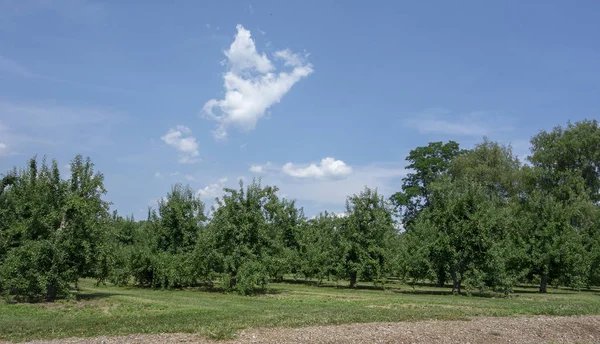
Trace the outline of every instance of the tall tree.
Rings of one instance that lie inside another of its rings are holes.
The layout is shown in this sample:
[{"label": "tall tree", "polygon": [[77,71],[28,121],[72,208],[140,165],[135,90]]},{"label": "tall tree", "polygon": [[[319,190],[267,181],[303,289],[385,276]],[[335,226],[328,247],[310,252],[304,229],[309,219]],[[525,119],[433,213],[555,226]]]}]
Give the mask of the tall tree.
[{"label": "tall tree", "polygon": [[[525,191],[521,193],[519,200],[519,212],[516,217],[520,235],[525,238],[526,260],[531,276],[539,276],[539,292],[546,293],[548,284],[555,281],[574,286],[581,286],[588,270],[585,265],[586,255],[584,247],[584,228],[588,223],[589,215],[588,210],[591,205],[589,198],[585,191],[584,181],[577,173],[569,172],[555,172],[545,169],[535,167],[531,168],[526,167],[523,172],[526,178]],[[550,184],[554,184],[552,188],[546,188]]]},{"label": "tall tree", "polygon": [[[550,132],[542,131],[531,139],[532,153],[530,160],[533,166],[556,172],[572,172],[578,174],[583,178],[586,191],[593,202],[600,203],[600,128],[597,120],[585,120],[574,123],[569,122],[566,127],[557,126]],[[546,189],[554,185],[545,185]]]},{"label": "tall tree", "polygon": [[519,191],[520,161],[513,154],[511,146],[506,146],[494,141],[491,141],[484,137],[483,141],[475,145],[472,149],[465,151],[451,162],[449,168],[449,174],[455,179],[460,179],[465,178],[477,182],[491,192],[506,200],[515,195]]},{"label": "tall tree", "polygon": [[189,252],[194,249],[201,230],[207,218],[204,212],[204,203],[197,197],[189,186],[183,186],[177,183],[166,196],[158,201],[158,217],[155,224],[157,228],[158,242],[158,249],[173,254]]},{"label": "tall tree", "polygon": [[460,150],[458,142],[452,141],[448,141],[447,143],[439,142],[432,142],[425,146],[418,147],[411,151],[406,159],[409,163],[406,169],[410,169],[414,172],[408,174],[403,180],[402,191],[398,192],[391,196],[391,200],[398,210],[402,211],[402,221],[405,228],[410,227],[419,212],[429,205],[430,201],[430,193],[427,186],[447,173],[452,160],[464,152]]},{"label": "tall tree", "polygon": [[70,163],[71,176],[67,183],[67,190],[62,221],[58,234],[61,239],[61,244],[67,253],[69,261],[74,262],[78,275],[85,277],[94,277],[95,265],[99,256],[99,249],[104,241],[109,219],[109,203],[101,198],[107,193],[103,183],[104,179],[103,174],[94,170],[95,166],[89,157],[84,160],[81,155],[77,155]]},{"label": "tall tree", "polygon": [[337,277],[341,275],[342,267],[343,248],[340,242],[340,231],[345,219],[332,213],[324,212],[309,220],[300,228],[298,239],[298,251],[299,255],[298,266],[298,272],[302,274],[305,278],[315,278],[320,282],[331,277]]},{"label": "tall tree", "polygon": [[278,201],[276,193],[278,189],[270,186],[262,187],[259,182],[254,182],[245,189],[242,180],[238,190],[227,188],[223,190],[228,194],[217,200],[213,217],[207,228],[207,233],[210,246],[214,253],[208,263],[221,276],[224,289],[234,290],[242,294],[247,294],[265,288],[270,278],[266,264],[275,241],[272,235],[270,224],[266,217],[268,205]]},{"label": "tall tree", "polygon": [[342,244],[344,248],[343,266],[350,280],[350,287],[354,287],[359,279],[371,280],[377,283],[384,278],[386,265],[389,258],[389,245],[394,234],[394,223],[391,210],[381,195],[375,190],[366,188],[360,194],[349,197],[346,202],[346,212],[348,216],[343,223],[340,233]]},{"label": "tall tree", "polygon": [[[498,205],[497,197],[489,192],[478,182],[464,178],[455,180],[447,177],[430,185],[431,199],[432,206],[426,209],[418,218],[409,239],[417,240],[418,245],[412,244],[413,249],[421,250],[425,249],[429,256],[432,268],[437,272],[441,264],[448,269],[453,282],[453,292],[461,293],[464,281],[468,280],[473,284],[486,284],[490,286],[494,286],[493,276],[498,273],[498,266],[490,266],[493,255],[499,251],[495,245],[502,240],[507,228],[506,213]],[[412,269],[422,275],[422,268]],[[422,252],[416,252],[422,257]],[[499,260],[503,257],[493,257]]]}]

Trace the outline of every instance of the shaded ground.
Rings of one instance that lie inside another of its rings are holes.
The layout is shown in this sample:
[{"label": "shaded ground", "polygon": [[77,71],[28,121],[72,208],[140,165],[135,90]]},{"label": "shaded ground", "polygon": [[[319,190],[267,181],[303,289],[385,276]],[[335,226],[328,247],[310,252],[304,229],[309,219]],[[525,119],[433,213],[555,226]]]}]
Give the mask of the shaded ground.
[{"label": "shaded ground", "polygon": [[244,343],[600,343],[600,316],[583,316],[561,317],[536,316],[512,318],[481,317],[468,321],[425,321],[390,323],[373,323],[327,326],[315,326],[291,329],[285,328],[256,329],[241,331],[235,339],[224,341],[217,341],[190,334],[129,335],[125,336],[78,339],[64,339],[52,341],[39,341],[29,342],[38,344],[97,343],[215,343],[223,344]]}]

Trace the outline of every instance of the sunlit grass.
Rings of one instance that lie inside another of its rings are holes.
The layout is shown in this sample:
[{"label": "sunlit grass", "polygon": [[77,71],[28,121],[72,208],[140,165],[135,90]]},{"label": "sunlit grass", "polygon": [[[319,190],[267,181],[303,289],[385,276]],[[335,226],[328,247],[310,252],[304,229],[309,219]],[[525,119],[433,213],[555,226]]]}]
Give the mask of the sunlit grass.
[{"label": "sunlit grass", "polygon": [[450,289],[392,284],[385,290],[370,289],[368,284],[361,285],[364,289],[351,290],[332,283],[321,287],[290,283],[271,284],[270,293],[258,296],[243,296],[194,290],[155,290],[106,286],[96,286],[93,280],[81,280],[81,292],[76,300],[51,303],[23,304],[12,304],[0,303],[0,339],[18,341],[44,338],[79,337],[141,333],[181,332],[196,333],[215,338],[231,337],[237,330],[246,328],[279,326],[294,327],[317,324],[334,324],[358,322],[392,321],[410,321],[428,319],[452,320],[480,316],[571,315],[600,314],[600,290],[578,292],[566,289],[551,289],[548,294],[536,294],[534,288],[521,288],[509,298],[450,295]]}]

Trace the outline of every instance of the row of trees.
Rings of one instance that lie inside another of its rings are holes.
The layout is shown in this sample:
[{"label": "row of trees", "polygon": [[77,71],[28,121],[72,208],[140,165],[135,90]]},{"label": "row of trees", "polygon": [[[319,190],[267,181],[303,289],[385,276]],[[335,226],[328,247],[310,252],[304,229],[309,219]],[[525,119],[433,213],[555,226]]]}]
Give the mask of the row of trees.
[{"label": "row of trees", "polygon": [[18,300],[38,300],[69,296],[81,277],[94,277],[100,282],[158,288],[173,288],[206,285],[244,294],[265,290],[270,282],[290,274],[297,278],[346,280],[352,288],[359,281],[368,281],[381,286],[390,278],[413,281],[433,282],[443,287],[451,283],[453,291],[486,290],[509,293],[517,283],[537,283],[541,292],[546,292],[548,285],[562,285],[581,288],[600,284],[600,129],[596,121],[583,121],[538,134],[533,138],[529,162],[523,165],[513,154],[511,148],[485,139],[471,150],[462,150],[456,142],[436,142],[412,150],[407,158],[411,172],[404,180],[401,190],[388,199],[369,188],[348,198],[343,216],[325,212],[309,219],[294,202],[278,197],[278,188],[254,183],[234,189],[226,189],[208,214],[204,204],[188,186],[175,185],[143,222],[109,212],[109,204],[104,199],[103,175],[95,172],[91,162],[78,156],[71,162],[71,177],[65,180],[60,177],[56,162],[39,166],[35,158],[23,170],[14,169],[3,176],[0,188],[0,292]]}]

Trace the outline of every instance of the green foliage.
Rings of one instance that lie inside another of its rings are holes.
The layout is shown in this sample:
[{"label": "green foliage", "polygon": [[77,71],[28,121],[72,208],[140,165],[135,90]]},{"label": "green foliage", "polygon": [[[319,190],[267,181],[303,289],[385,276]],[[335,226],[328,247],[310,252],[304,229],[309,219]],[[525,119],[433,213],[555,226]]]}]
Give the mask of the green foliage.
[{"label": "green foliage", "polygon": [[264,281],[270,277],[267,264],[275,256],[281,253],[282,244],[276,239],[281,238],[276,229],[277,209],[280,209],[281,203],[276,195],[277,189],[269,186],[263,187],[258,182],[254,182],[245,189],[241,180],[239,189],[224,189],[228,194],[217,200],[217,206],[206,232],[209,242],[209,247],[213,252],[208,263],[214,271],[222,275],[222,285],[225,290],[231,290],[244,295],[265,289]]},{"label": "green foliage", "polygon": [[158,218],[155,218],[155,222],[157,238],[157,249],[174,254],[185,252],[189,252],[194,249],[197,240],[204,223],[207,219],[204,213],[204,203],[198,198],[194,194],[193,190],[188,186],[184,187],[180,184],[176,184],[167,195],[166,199],[162,199],[158,201]]},{"label": "green foliage", "polygon": [[297,262],[298,266],[296,271],[307,279],[315,278],[320,282],[333,276],[336,277],[341,274],[341,269],[340,258],[343,252],[340,243],[340,236],[339,231],[344,219],[331,213],[325,212],[308,221],[302,225],[299,231],[298,244],[298,258]]},{"label": "green foliage", "polygon": [[391,210],[381,195],[375,190],[367,188],[359,194],[349,197],[346,203],[347,217],[340,227],[340,238],[343,249],[342,267],[350,280],[350,287],[354,287],[359,279],[371,281],[384,284],[390,256],[389,245],[394,233],[394,227]]},{"label": "green foliage", "polygon": [[8,299],[13,298],[18,301],[30,301],[53,300],[70,294],[70,286],[79,280],[75,270],[70,266],[65,253],[57,244],[47,240],[39,240],[37,241],[27,241],[23,245],[10,250],[0,266],[0,280],[2,291]]},{"label": "green foliage", "polygon": [[[431,184],[430,190],[432,206],[422,213],[413,229],[414,233],[408,238],[414,238],[417,242],[412,244],[413,249],[422,250],[429,254],[429,260],[434,273],[442,269],[447,269],[453,282],[453,291],[460,293],[464,281],[480,289],[484,287],[493,287],[497,285],[493,280],[498,278],[499,267],[504,260],[496,246],[507,230],[506,220],[510,215],[497,205],[498,201],[493,195],[488,193],[482,185],[476,182],[465,179],[450,181],[445,179]],[[421,263],[419,268],[414,270],[422,276],[425,265]]]},{"label": "green foliage", "polygon": [[403,180],[402,191],[398,192],[391,196],[391,200],[398,209],[403,210],[402,217],[402,221],[406,227],[410,227],[420,211],[429,206],[429,199],[430,194],[428,190],[428,185],[447,173],[451,162],[456,157],[461,155],[464,151],[460,150],[458,142],[450,141],[445,144],[441,142],[432,142],[425,146],[418,147],[410,151],[409,155],[405,160],[411,162],[405,167],[414,171],[408,174]]},{"label": "green foliage", "polygon": [[592,201],[600,202],[600,128],[597,120],[585,120],[580,122],[573,123],[569,122],[566,127],[557,126],[550,132],[543,131],[531,139],[532,153],[530,160],[533,166],[549,170],[575,173],[583,178],[586,191]]},{"label": "green foliage", "polygon": [[101,199],[104,191],[102,174],[94,174],[93,165],[89,159],[84,162],[81,156],[77,156],[71,163],[71,178],[65,181],[60,178],[57,162],[53,161],[49,167],[44,159],[40,168],[35,156],[25,169],[12,171],[3,178],[3,188],[0,197],[0,283],[0,289],[6,296],[21,300],[35,301],[44,299],[49,300],[70,295],[70,287],[74,286],[80,277],[95,277],[98,271],[98,259],[104,240],[103,231],[106,224],[108,204]]},{"label": "green foliage", "polygon": [[530,164],[523,167],[510,148],[486,138],[469,150],[461,150],[456,142],[435,142],[412,150],[406,160],[411,171],[403,180],[400,191],[389,197],[396,213],[377,190],[367,189],[346,199],[346,212],[340,215],[324,212],[308,220],[294,201],[279,198],[275,186],[262,186],[259,181],[236,189],[225,189],[207,216],[204,204],[190,187],[176,184],[142,222],[109,212],[110,203],[105,201],[104,179],[89,158],[75,157],[70,166],[70,177],[61,180],[57,162],[38,161],[34,156],[23,169],[14,168],[0,177],[0,292],[5,298],[18,301],[37,301],[71,297],[81,278],[92,277],[100,284],[133,285],[141,287],[171,289],[220,285],[222,290],[247,295],[268,290],[270,282],[282,282],[287,275],[324,284],[346,280],[352,288],[364,282],[382,286],[395,278],[411,282],[435,283],[443,288],[451,279],[454,292],[511,294],[519,283],[537,283],[541,292],[548,292],[548,286],[567,286],[578,289],[600,285],[600,131],[597,121],[583,121],[537,134],[532,140]]}]

